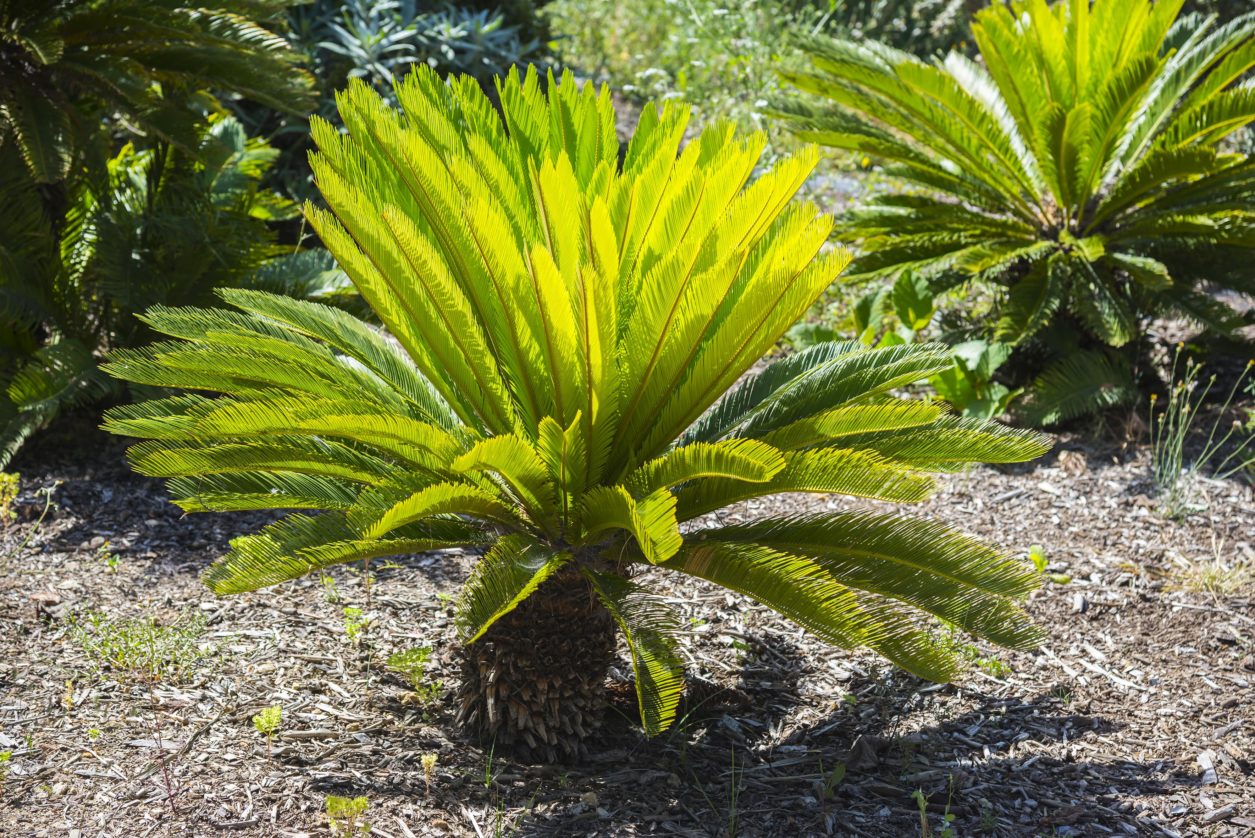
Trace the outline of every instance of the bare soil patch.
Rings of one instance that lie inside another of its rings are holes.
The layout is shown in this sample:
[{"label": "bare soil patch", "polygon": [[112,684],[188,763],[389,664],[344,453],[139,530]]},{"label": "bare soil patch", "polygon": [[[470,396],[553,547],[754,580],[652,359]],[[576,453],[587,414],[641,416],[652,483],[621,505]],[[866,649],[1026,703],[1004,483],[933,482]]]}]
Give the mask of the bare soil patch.
[{"label": "bare soil patch", "polygon": [[[958,685],[932,685],[893,670],[873,656],[827,648],[769,611],[725,592],[678,578],[653,577],[688,619],[684,647],[694,681],[686,716],[669,734],[647,741],[632,727],[626,661],[619,668],[621,700],[588,762],[578,765],[524,766],[461,739],[445,699],[425,710],[406,699],[404,683],[382,666],[389,653],[418,645],[434,648],[428,679],[442,681],[446,699],[457,675],[450,601],[473,558],[449,553],[410,557],[379,568],[368,604],[362,573],[344,567],[333,574],[337,601],[316,577],[236,598],[216,599],[197,577],[233,536],[266,522],[265,515],[181,517],[157,483],[129,473],[119,444],[81,425],[36,442],[12,468],[24,474],[18,522],[0,534],[0,750],[12,751],[0,806],[0,834],[18,836],[327,836],[326,795],[368,796],[373,834],[387,838],[433,835],[908,836],[923,832],[915,791],[921,792],[929,830],[939,836],[949,814],[954,836],[1251,835],[1255,832],[1255,606],[1249,577],[1226,594],[1198,590],[1220,567],[1255,566],[1255,493],[1237,482],[1203,486],[1207,508],[1179,523],[1161,519],[1149,494],[1147,452],[1066,439],[1041,463],[1009,470],[981,469],[944,478],[938,496],[918,510],[1021,553],[1036,543],[1071,584],[1044,586],[1028,606],[1051,638],[1039,653],[1008,654],[972,646],[973,672]],[[164,683],[156,691],[177,799],[172,813],[155,757],[147,690],[117,672],[96,672],[69,634],[70,622],[92,611],[173,621],[184,613],[202,616],[213,652],[180,683]],[[732,511],[730,518],[847,503],[839,499],[783,497]],[[249,721],[261,708],[282,703],[285,719],[271,751]],[[345,634],[344,607],[367,611],[373,622],[356,648]],[[40,490],[59,481],[53,507],[39,525]],[[424,778],[422,755],[438,756],[430,786]]]}]

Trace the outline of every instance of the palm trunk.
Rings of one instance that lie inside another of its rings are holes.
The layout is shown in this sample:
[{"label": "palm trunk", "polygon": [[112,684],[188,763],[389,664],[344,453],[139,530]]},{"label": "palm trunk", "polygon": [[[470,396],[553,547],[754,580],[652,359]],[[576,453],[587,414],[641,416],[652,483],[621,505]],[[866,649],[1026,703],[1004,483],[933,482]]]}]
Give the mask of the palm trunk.
[{"label": "palm trunk", "polygon": [[557,573],[514,610],[499,620],[480,640],[463,649],[463,677],[459,695],[458,723],[499,750],[508,750],[523,759],[553,762],[562,759],[578,759],[585,754],[585,741],[600,726],[606,704],[606,677],[615,652],[616,625],[577,568],[569,567]]}]

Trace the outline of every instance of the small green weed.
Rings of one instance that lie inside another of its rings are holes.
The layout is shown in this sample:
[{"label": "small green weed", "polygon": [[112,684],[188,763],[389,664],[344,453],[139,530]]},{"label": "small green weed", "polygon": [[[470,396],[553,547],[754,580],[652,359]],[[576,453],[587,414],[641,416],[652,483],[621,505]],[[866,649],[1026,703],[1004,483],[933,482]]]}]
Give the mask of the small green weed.
[{"label": "small green weed", "polygon": [[490,747],[486,760],[483,777],[483,783],[485,788],[491,788],[496,778],[496,774],[493,770],[493,766],[495,751],[495,741]]},{"label": "small green weed", "polygon": [[432,782],[437,764],[438,760],[438,755],[434,752],[421,755],[420,759],[427,791],[430,793]]},{"label": "small green weed", "polygon": [[912,795],[916,802],[920,819],[920,838],[957,838],[957,833],[954,826],[955,816],[950,810],[950,802],[949,799],[942,817],[942,824],[940,829],[934,833],[927,810],[928,800],[921,789],[917,789]]},{"label": "small green weed", "polygon": [[[155,687],[158,682],[183,680],[191,669],[208,653],[199,643],[205,627],[204,619],[198,616],[185,618],[168,625],[159,624],[151,618],[112,619],[98,612],[88,614],[85,620],[75,620],[70,627],[71,637],[89,658],[98,671],[106,668],[132,677],[147,688],[153,719],[151,729],[157,752],[156,761],[161,771],[171,811],[176,811],[175,801],[176,791],[169,768],[169,759],[163,741],[162,715]],[[72,697],[71,681],[67,690]]]},{"label": "small green weed", "polygon": [[1185,345],[1179,343],[1174,354],[1167,398],[1157,413],[1158,395],[1151,394],[1150,419],[1153,480],[1160,496],[1162,514],[1171,519],[1178,519],[1201,509],[1197,502],[1195,488],[1199,476],[1206,468],[1214,479],[1224,479],[1255,466],[1255,422],[1244,423],[1236,419],[1222,428],[1239,389],[1255,364],[1255,360],[1249,361],[1213,417],[1203,449],[1186,463],[1185,443],[1204,403],[1216,382],[1215,374],[1202,382],[1202,366],[1192,359],[1180,360]]},{"label": "small green weed", "polygon": [[367,836],[371,833],[371,824],[364,818],[369,806],[368,798],[364,796],[350,798],[331,795],[326,798],[326,808],[331,834],[337,838],[357,838]]},{"label": "small green weed", "polygon": [[1180,558],[1175,559],[1180,568],[1175,574],[1175,586],[1184,590],[1221,596],[1229,596],[1255,589],[1255,564],[1240,558],[1235,558],[1226,552],[1226,540],[1212,535],[1212,557],[1195,560]]},{"label": "small green weed", "polygon": [[283,709],[281,704],[275,704],[265,708],[251,718],[256,731],[267,738],[267,755],[271,757],[273,738],[281,726],[282,722]]},{"label": "small green weed", "polygon": [[1070,575],[1059,573],[1047,572],[1048,566],[1048,560],[1046,556],[1044,548],[1040,545],[1032,545],[1029,549],[1029,557],[1035,568],[1041,574],[1048,580],[1056,584],[1064,585],[1068,584],[1072,581]]},{"label": "small green weed", "polygon": [[838,762],[831,771],[825,772],[821,757],[820,764],[820,772],[823,778],[822,794],[824,801],[832,801],[836,799],[836,794],[847,773],[847,765],[843,762]]},{"label": "small green weed", "polygon": [[112,572],[117,572],[120,562],[118,555],[111,550],[111,543],[107,540],[98,547],[96,553],[98,558],[103,561],[107,568]]},{"label": "small green weed", "polygon": [[986,833],[991,833],[996,830],[998,822],[992,805],[987,803],[982,805],[979,826],[979,830]]},{"label": "small green weed", "polygon": [[413,691],[412,695],[419,705],[426,707],[439,697],[443,684],[438,681],[429,684],[424,682],[425,675],[431,652],[430,647],[417,647],[392,654],[387,660],[388,668],[404,677],[409,683]]},{"label": "small green weed", "polygon": [[964,632],[956,626],[943,621],[940,632],[935,635],[936,642],[966,663],[995,678],[1004,678],[1013,671],[1009,665],[994,655],[985,655],[978,647],[968,640]]},{"label": "small green weed", "polygon": [[1060,701],[1065,704],[1070,704],[1074,699],[1074,695],[1070,688],[1064,685],[1056,685],[1050,690],[1049,695],[1053,698]]},{"label": "small green weed", "polygon": [[36,497],[43,496],[44,504],[39,516],[22,542],[2,557],[6,558],[20,554],[37,537],[48,514],[54,506],[53,497],[62,482],[58,481],[51,486],[42,488],[36,491]]},{"label": "small green weed", "polygon": [[353,646],[358,646],[370,622],[369,618],[365,616],[360,608],[350,606],[343,609],[344,629],[347,636]]},{"label": "small green weed", "polygon": [[93,612],[71,623],[71,637],[99,669],[106,668],[133,676],[143,682],[182,681],[192,667],[209,652],[199,646],[205,627],[204,618],[197,616],[185,617],[165,626],[150,618],[111,618],[99,612]]},{"label": "small green weed", "polygon": [[8,473],[0,472],[0,529],[7,529],[16,519],[16,511],[12,508],[18,496],[20,486],[20,475],[16,473]]}]

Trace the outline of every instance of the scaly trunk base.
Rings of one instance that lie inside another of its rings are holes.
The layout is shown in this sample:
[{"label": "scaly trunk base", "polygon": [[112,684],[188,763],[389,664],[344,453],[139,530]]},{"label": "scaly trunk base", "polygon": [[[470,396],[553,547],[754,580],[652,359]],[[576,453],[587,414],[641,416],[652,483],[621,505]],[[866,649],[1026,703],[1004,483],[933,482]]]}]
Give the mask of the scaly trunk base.
[{"label": "scaly trunk base", "polygon": [[577,569],[569,567],[557,573],[515,609],[495,623],[483,637],[463,650],[462,681],[458,697],[458,723],[485,744],[525,760],[549,762],[577,760],[586,755],[585,741],[600,727],[606,706],[606,678],[615,653],[616,624]]}]

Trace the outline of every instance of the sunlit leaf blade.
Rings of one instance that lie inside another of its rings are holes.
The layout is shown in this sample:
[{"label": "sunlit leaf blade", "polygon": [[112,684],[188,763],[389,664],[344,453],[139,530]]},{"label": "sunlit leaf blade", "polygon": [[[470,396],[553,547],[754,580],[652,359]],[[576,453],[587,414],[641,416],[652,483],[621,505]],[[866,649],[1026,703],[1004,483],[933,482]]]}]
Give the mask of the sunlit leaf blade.
[{"label": "sunlit leaf blade", "polygon": [[465,585],[457,607],[457,621],[465,643],[471,643],[483,636],[496,621],[511,611],[572,559],[570,553],[553,551],[523,535],[511,535],[500,538],[476,565]]},{"label": "sunlit leaf blade", "polygon": [[460,522],[439,522],[425,529],[388,539],[360,539],[341,513],[331,512],[316,516],[293,514],[264,528],[256,534],[238,537],[232,541],[230,551],[204,572],[203,581],[218,595],[246,592],[298,578],[335,565],[364,559],[413,553],[480,543],[484,540],[483,532]]},{"label": "sunlit leaf blade", "polygon": [[683,663],[677,652],[674,637],[679,629],[678,620],[669,607],[636,584],[617,575],[583,567],[582,571],[592,584],[595,592],[615,620],[623,634],[631,657],[642,724],[647,735],[657,735],[672,725],[683,690]]}]

